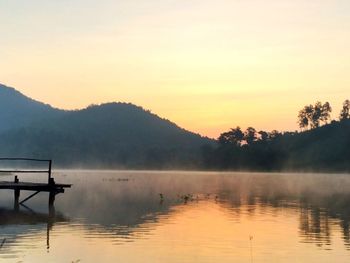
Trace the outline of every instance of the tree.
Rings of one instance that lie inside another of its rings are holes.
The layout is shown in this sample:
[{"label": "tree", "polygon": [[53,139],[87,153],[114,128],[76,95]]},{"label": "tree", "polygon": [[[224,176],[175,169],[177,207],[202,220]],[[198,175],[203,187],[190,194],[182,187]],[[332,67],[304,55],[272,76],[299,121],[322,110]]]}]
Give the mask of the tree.
[{"label": "tree", "polygon": [[298,112],[298,122],[300,129],[311,127],[311,129],[319,127],[321,122],[327,123],[330,118],[330,114],[332,110],[331,106],[330,106],[329,102],[327,102],[323,104],[322,103],[318,101],[314,105],[310,105],[304,106],[304,108]]},{"label": "tree", "polygon": [[319,102],[316,102],[313,108],[313,111],[311,117],[311,128],[318,128],[320,126],[320,122],[321,120],[323,107],[322,103],[318,101]]},{"label": "tree", "polygon": [[236,128],[232,128],[230,131],[222,133],[219,137],[218,140],[221,145],[228,145],[241,146],[241,144],[244,138],[244,135],[240,127],[238,125]]},{"label": "tree", "polygon": [[269,135],[269,139],[272,140],[282,136],[282,133],[276,130],[274,130],[270,132]]},{"label": "tree", "polygon": [[322,106],[321,110],[320,119],[322,121],[327,124],[329,119],[330,119],[330,114],[332,111],[332,109],[329,102],[325,102]]},{"label": "tree", "polygon": [[341,111],[340,113],[339,120],[342,121],[350,118],[350,102],[348,99],[343,102],[343,106]]},{"label": "tree", "polygon": [[223,134],[222,132],[218,138],[218,142],[222,145],[225,145],[230,144],[230,136],[231,136],[230,132],[224,132]]},{"label": "tree", "polygon": [[313,112],[313,106],[311,105],[307,106],[306,106],[301,110],[299,111],[298,118],[298,122],[299,126],[301,129],[306,128],[309,126],[309,121],[310,117],[309,113],[312,112]]},{"label": "tree", "polygon": [[258,133],[260,136],[260,140],[263,141],[267,141],[267,140],[269,136],[267,132],[263,131],[259,131]]},{"label": "tree", "polygon": [[256,130],[252,127],[248,127],[245,132],[244,134],[244,138],[247,144],[250,145],[255,141],[256,141],[257,137],[256,134]]}]

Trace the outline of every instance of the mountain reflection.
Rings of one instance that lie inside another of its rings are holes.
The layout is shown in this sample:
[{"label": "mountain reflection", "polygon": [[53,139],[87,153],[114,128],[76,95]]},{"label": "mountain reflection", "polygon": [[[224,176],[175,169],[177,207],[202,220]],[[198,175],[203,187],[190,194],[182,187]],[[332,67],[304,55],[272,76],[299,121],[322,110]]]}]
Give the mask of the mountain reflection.
[{"label": "mountain reflection", "polygon": [[[167,224],[174,224],[183,211],[196,211],[205,212],[214,208],[233,224],[240,224],[247,220],[263,226],[265,217],[272,218],[287,214],[298,222],[295,231],[299,237],[299,244],[311,243],[325,249],[332,249],[335,236],[340,234],[346,248],[350,249],[349,219],[350,215],[350,177],[345,175],[309,174],[265,174],[241,173],[161,172],[84,172],[56,172],[57,181],[73,184],[73,188],[57,198],[55,205],[57,210],[62,212],[65,217],[51,209],[48,214],[23,210],[19,211],[0,209],[0,245],[3,239],[11,241],[0,248],[0,253],[16,244],[13,240],[20,239],[26,235],[44,235],[46,225],[48,241],[51,230],[55,224],[65,223],[65,230],[56,234],[71,233],[83,233],[84,238],[91,239],[105,238],[116,244],[150,238],[151,233],[156,229]],[[42,201],[37,200],[33,207],[42,205]]]},{"label": "mountain reflection", "polygon": [[[221,202],[230,204],[232,208],[245,207],[245,212],[251,216],[260,217],[254,211],[259,207],[261,212],[263,207],[272,207],[278,210],[282,210],[287,208],[299,214],[299,233],[301,238],[301,242],[314,243],[320,246],[332,244],[332,229],[331,225],[338,225],[342,230],[342,234],[345,246],[350,249],[350,234],[349,230],[350,212],[350,184],[349,186],[350,178],[346,175],[300,175],[296,174],[284,175],[266,175],[245,175],[249,178],[242,179],[240,178],[232,179],[233,183],[232,192],[229,191],[230,183],[227,182],[221,192]],[[243,211],[236,209],[236,213]],[[240,183],[236,184],[237,179]]]},{"label": "mountain reflection", "polygon": [[[64,197],[65,203],[61,202],[62,211],[66,211],[75,218],[83,218],[85,225],[92,231],[111,231],[115,234],[126,236],[135,232],[141,227],[143,231],[156,226],[159,219],[170,218],[176,207],[186,203],[181,196],[186,195],[192,195],[191,204],[203,200],[210,200],[225,208],[229,209],[231,217],[234,208],[236,217],[239,217],[243,210],[252,217],[259,217],[255,210],[263,211],[264,207],[271,207],[276,209],[276,213],[282,209],[289,209],[298,216],[300,221],[299,232],[302,242],[313,242],[326,245],[331,243],[331,230],[329,225],[336,222],[342,229],[345,244],[349,245],[349,223],[350,179],[347,175],[305,174],[273,174],[225,173],[167,172],[163,173],[141,172],[122,172],[116,173],[110,172],[98,177],[93,174],[76,174],[77,178],[71,177],[75,189]],[[165,197],[162,201],[159,195],[160,193]],[[93,187],[93,192],[88,190]],[[73,198],[80,195],[79,199]]]}]

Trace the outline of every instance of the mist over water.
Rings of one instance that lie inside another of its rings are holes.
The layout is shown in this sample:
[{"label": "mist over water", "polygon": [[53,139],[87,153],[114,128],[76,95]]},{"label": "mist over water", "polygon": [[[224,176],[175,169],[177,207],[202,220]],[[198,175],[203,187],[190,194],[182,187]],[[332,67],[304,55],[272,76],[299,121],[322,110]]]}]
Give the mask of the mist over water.
[{"label": "mist over water", "polygon": [[[0,262],[94,262],[282,262],[347,262],[350,255],[350,233],[349,229],[350,213],[350,177],[345,174],[306,174],[199,172],[117,171],[82,171],[64,170],[54,172],[55,181],[74,185],[63,194],[57,194],[54,211],[48,209],[48,197],[46,193],[40,193],[26,204],[29,208],[21,207],[19,214],[13,211],[13,191],[0,190]],[[20,175],[20,181],[45,181],[45,178],[32,175]],[[1,176],[1,180],[13,180],[12,176]],[[29,194],[22,191],[21,200]]]}]

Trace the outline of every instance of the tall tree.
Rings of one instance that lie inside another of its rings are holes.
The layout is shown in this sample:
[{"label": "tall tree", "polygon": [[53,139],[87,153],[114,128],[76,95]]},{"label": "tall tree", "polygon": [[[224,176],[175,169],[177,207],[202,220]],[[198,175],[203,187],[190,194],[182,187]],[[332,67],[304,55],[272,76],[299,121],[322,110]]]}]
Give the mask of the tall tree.
[{"label": "tall tree", "polygon": [[340,121],[345,120],[350,118],[350,102],[348,99],[344,101],[343,104],[342,110],[341,110],[339,118]]},{"label": "tall tree", "polygon": [[311,125],[314,109],[313,105],[307,105],[306,107],[305,105],[303,109],[299,111],[298,118],[298,122],[299,126],[301,129],[306,128],[308,128],[309,125]]},{"label": "tall tree", "polygon": [[322,105],[321,112],[320,120],[327,124],[330,119],[330,114],[332,111],[332,109],[329,102],[326,102]]},{"label": "tall tree", "polygon": [[323,106],[321,102],[317,101],[314,106],[313,109],[313,111],[311,119],[311,127],[314,128],[318,128],[320,125],[321,118],[322,114]]},{"label": "tall tree", "polygon": [[245,132],[244,134],[244,138],[247,144],[250,145],[255,141],[256,141],[257,137],[256,134],[256,130],[252,127],[248,127]]},{"label": "tall tree", "polygon": [[330,118],[330,114],[332,111],[332,109],[328,101],[323,104],[318,101],[314,105],[310,105],[304,106],[304,108],[298,112],[298,122],[300,129],[311,127],[311,129],[319,127],[321,122],[327,123]]}]

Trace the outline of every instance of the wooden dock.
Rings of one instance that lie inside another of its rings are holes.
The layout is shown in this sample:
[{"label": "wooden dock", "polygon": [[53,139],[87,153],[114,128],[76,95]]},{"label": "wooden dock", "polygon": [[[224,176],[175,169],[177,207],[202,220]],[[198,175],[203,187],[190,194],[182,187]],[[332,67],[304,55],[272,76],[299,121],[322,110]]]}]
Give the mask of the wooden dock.
[{"label": "wooden dock", "polygon": [[[0,161],[20,161],[43,162],[48,162],[48,170],[14,170],[8,169],[4,170],[0,170],[0,173],[36,173],[48,173],[48,182],[46,183],[20,182],[17,175],[14,177],[14,181],[0,181],[0,189],[14,190],[14,207],[18,209],[19,206],[41,192],[49,192],[49,206],[54,205],[55,196],[60,193],[64,193],[65,188],[70,188],[72,184],[56,184],[54,178],[51,177],[52,160],[33,159],[27,158],[0,158]],[[21,191],[30,191],[35,192],[21,201],[19,200]]]},{"label": "wooden dock", "polygon": [[0,181],[0,189],[24,190],[31,191],[35,191],[48,192],[55,191],[58,193],[62,193],[64,192],[64,188],[69,188],[72,186],[69,184],[52,184],[54,185],[43,183],[22,182],[17,181],[19,182]]}]

